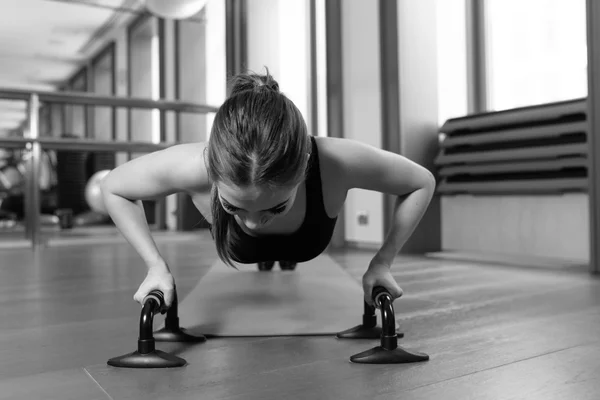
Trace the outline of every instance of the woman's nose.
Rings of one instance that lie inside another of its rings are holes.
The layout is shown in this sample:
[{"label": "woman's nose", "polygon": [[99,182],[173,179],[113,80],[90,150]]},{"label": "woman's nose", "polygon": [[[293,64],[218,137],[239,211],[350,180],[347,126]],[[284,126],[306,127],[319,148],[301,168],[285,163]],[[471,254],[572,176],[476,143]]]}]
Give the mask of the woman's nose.
[{"label": "woman's nose", "polygon": [[244,218],[244,224],[250,229],[255,229],[261,226],[262,224],[260,215],[254,215],[256,216],[249,215]]}]

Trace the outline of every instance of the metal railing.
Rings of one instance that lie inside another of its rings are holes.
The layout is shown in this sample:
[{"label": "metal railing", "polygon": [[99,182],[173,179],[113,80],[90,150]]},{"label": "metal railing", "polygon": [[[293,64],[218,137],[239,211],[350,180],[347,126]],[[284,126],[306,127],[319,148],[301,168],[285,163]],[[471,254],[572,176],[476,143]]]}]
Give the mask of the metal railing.
[{"label": "metal railing", "polygon": [[39,91],[34,93],[30,91],[0,88],[0,99],[13,100],[19,100],[31,102],[33,96],[36,96],[38,102],[49,103],[57,103],[77,105],[109,106],[127,108],[156,109],[167,111],[173,111],[193,113],[203,113],[216,112],[217,108],[213,106],[174,101],[112,96],[102,96],[91,93],[81,92],[47,92]]},{"label": "metal railing", "polygon": [[27,101],[28,105],[28,127],[23,138],[0,138],[0,148],[27,149],[30,153],[25,165],[25,232],[26,238],[30,241],[33,251],[42,245],[40,216],[41,212],[41,197],[38,185],[40,174],[42,149],[63,150],[96,151],[107,151],[137,153],[148,153],[164,149],[177,143],[161,143],[106,141],[100,141],[88,139],[80,139],[40,137],[39,115],[41,102],[48,103],[57,103],[77,105],[102,106],[125,108],[154,109],[187,113],[198,113],[202,114],[215,112],[219,109],[213,106],[174,101],[156,100],[110,96],[99,96],[91,93],[69,92],[35,92],[0,88],[0,99]]}]

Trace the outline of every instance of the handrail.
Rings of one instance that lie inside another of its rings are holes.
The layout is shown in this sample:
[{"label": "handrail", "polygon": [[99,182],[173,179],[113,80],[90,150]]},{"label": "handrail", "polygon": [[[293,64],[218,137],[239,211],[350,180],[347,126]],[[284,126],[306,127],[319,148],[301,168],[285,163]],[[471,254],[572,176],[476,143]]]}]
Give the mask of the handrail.
[{"label": "handrail", "polygon": [[212,106],[174,101],[127,98],[111,96],[99,96],[91,93],[57,92],[35,92],[23,90],[0,88],[0,99],[22,100],[28,102],[28,131],[24,132],[25,138],[0,138],[0,148],[29,148],[32,152],[25,165],[26,173],[25,215],[26,225],[26,234],[34,251],[43,243],[40,233],[40,214],[41,200],[37,185],[41,166],[41,154],[44,149],[65,150],[131,152],[148,153],[167,148],[176,143],[125,142],[101,141],[86,139],[39,137],[39,118],[40,104],[43,102],[116,107],[153,109],[178,112],[201,113],[217,112],[218,108]]},{"label": "handrail", "polygon": [[107,96],[101,96],[96,94],[83,92],[65,92],[31,91],[15,89],[0,88],[0,99],[30,101],[32,94],[36,94],[40,102],[102,106],[134,108],[153,109],[192,113],[208,113],[218,111],[218,107],[208,105],[183,102],[179,101],[157,100],[127,97]]},{"label": "handrail", "polygon": [[47,137],[41,137],[37,138],[0,138],[0,148],[24,148],[31,143],[40,143],[44,149],[59,150],[94,151],[134,152],[147,153],[164,149],[172,146],[178,143],[159,143],[114,141],[103,141],[88,139],[66,139]]}]

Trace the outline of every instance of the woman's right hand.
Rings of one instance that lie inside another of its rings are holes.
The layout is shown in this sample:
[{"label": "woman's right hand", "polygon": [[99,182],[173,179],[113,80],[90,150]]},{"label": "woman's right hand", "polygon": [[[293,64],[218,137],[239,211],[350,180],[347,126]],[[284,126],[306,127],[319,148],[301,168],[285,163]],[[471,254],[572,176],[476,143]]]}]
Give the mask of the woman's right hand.
[{"label": "woman's right hand", "polygon": [[167,266],[163,267],[150,267],[148,270],[147,276],[138,289],[134,296],[134,300],[142,305],[145,297],[153,290],[157,289],[163,292],[166,308],[170,307],[172,303],[175,287],[174,279]]}]

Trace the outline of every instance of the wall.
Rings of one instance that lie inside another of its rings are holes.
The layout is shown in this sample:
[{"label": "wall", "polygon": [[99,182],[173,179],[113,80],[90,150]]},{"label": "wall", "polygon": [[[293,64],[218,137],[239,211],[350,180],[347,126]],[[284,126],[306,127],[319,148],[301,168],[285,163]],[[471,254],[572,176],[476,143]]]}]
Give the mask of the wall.
[{"label": "wall", "polygon": [[[399,110],[398,108],[399,132],[382,132],[382,89],[386,82],[381,82],[379,14],[379,2],[366,2],[358,0],[342,1],[342,10],[344,97],[344,136],[349,139],[358,140],[379,148],[383,146],[382,135],[399,134],[400,154],[432,170],[437,148],[438,114],[438,90],[437,33],[436,28],[437,0],[397,0]],[[388,232],[384,232],[383,194],[356,190],[349,193],[345,209],[345,239],[352,244],[369,247],[380,245]],[[440,249],[440,212],[438,199],[434,199],[420,224],[404,247],[402,252],[419,253]],[[368,214],[368,225],[359,224],[358,214]]]},{"label": "wall", "polygon": [[[159,99],[157,83],[158,66],[156,50],[158,43],[158,21],[154,18],[148,18],[139,23],[130,31],[131,35],[129,44],[130,48],[129,70],[129,97]],[[159,114],[159,110],[132,109],[129,111],[130,125],[130,140],[136,142],[156,142],[159,127],[155,116]]]},{"label": "wall", "polygon": [[[103,30],[103,34],[95,38],[87,47],[84,55],[91,59],[99,51],[112,41],[115,41],[115,82],[116,96],[128,97],[128,92],[127,59],[128,49],[127,32],[126,28],[135,18],[136,14],[124,13],[110,21],[110,26]],[[117,141],[127,141],[128,133],[128,110],[124,108],[116,108],[115,113],[115,126],[116,128],[115,137]],[[127,154],[123,153],[116,153],[116,160],[117,165],[124,163],[128,158]]]},{"label": "wall", "polygon": [[[127,62],[127,56],[128,46],[126,30],[122,28],[115,32],[114,32],[112,37],[116,42],[116,58],[115,62],[116,74],[116,95],[125,97],[128,96]],[[128,133],[128,125],[129,117],[127,109],[121,108],[116,108],[116,141],[127,141]],[[118,166],[127,160],[127,154],[121,152],[116,154],[116,162]]]},{"label": "wall", "polygon": [[[212,0],[207,3],[204,10],[206,17],[206,31],[207,37],[205,46],[206,58],[206,103],[210,105],[219,106],[226,100],[227,91],[226,60],[226,20],[225,1],[220,0],[216,1]],[[209,138],[215,113],[209,113],[205,115],[207,138]]]},{"label": "wall", "polygon": [[60,104],[51,104],[50,107],[51,112],[50,116],[51,120],[50,125],[51,123],[51,136],[56,137],[60,137],[64,131],[64,125],[63,127],[64,119],[64,106]]},{"label": "wall", "polygon": [[588,196],[584,194],[564,194],[566,195],[514,196],[443,196],[442,201],[442,241],[444,250],[453,251],[504,254],[514,256],[532,256],[589,262],[589,211]]},{"label": "wall", "polygon": [[[426,0],[418,2],[405,0],[398,2],[400,85],[401,153],[431,169],[436,149],[438,112],[437,105],[437,93],[436,0]],[[382,148],[381,99],[381,73],[379,51],[379,2],[357,0],[343,0],[341,4],[342,33],[344,137],[364,142],[376,147]],[[248,69],[262,73],[266,65],[279,82],[282,91],[294,101],[308,120],[309,71],[307,2],[302,0],[285,1],[263,0],[259,2],[248,1],[247,21],[248,43]],[[354,189],[349,193],[344,210],[345,241],[370,247],[380,245],[384,238],[383,194]],[[434,204],[407,248],[419,251],[436,249],[439,244],[439,208]],[[368,224],[359,224],[358,214],[367,214]]]},{"label": "wall", "polygon": [[[378,2],[358,0],[345,0],[341,2],[342,12],[342,29],[343,87],[344,138],[356,140],[381,148],[381,98],[379,44],[379,25]],[[347,241],[369,245],[382,243],[384,235],[383,228],[383,195],[377,192],[358,190],[353,190],[348,194],[344,211],[345,236]],[[362,225],[358,222],[358,213],[366,213],[368,217],[368,224]]]},{"label": "wall", "polygon": [[[178,86],[179,100],[202,104],[206,104],[206,70],[207,64],[205,56],[206,46],[206,27],[204,23],[192,21],[180,21],[175,25],[178,32],[179,46],[177,53],[179,57]],[[181,113],[179,116],[180,142],[194,142],[207,140],[206,121],[206,115],[200,114]]]},{"label": "wall", "polygon": [[247,8],[247,69],[260,74],[265,73],[265,66],[278,82],[283,93],[292,100],[304,117],[307,125],[310,117],[309,112],[309,50],[308,1],[302,0],[262,0],[260,1],[248,1]]},{"label": "wall", "polygon": [[[398,42],[400,101],[400,153],[404,156],[434,172],[433,161],[437,153],[438,145],[438,104],[439,100],[438,81],[438,68],[443,68],[445,64],[438,62],[437,30],[437,0],[398,0]],[[441,245],[440,225],[441,213],[439,198],[435,197],[417,228],[402,250],[407,253],[420,253],[439,250]]]},{"label": "wall", "polygon": [[[111,96],[113,95],[113,73],[112,69],[113,63],[113,58],[110,53],[106,53],[92,65],[90,69],[92,72],[91,76],[92,86],[92,90],[97,94]],[[93,107],[91,111],[88,115],[92,117],[93,126],[92,133],[94,139],[99,140],[111,141],[113,138],[113,109],[110,107]]]},{"label": "wall", "polygon": [[[191,17],[196,21],[181,21],[179,30],[180,48],[176,50],[176,23],[172,20],[164,20],[164,59],[162,65],[165,69],[164,97],[176,101],[178,93],[181,100],[209,104],[218,106],[224,101],[226,94],[225,49],[225,3],[219,0],[211,0],[198,15]],[[85,56],[91,58],[110,41],[115,40],[116,88],[116,95],[126,97],[130,95],[129,85],[135,97],[157,98],[159,90],[150,83],[157,78],[146,68],[141,68],[129,78],[127,27],[137,19],[138,14],[123,13],[108,22],[106,28],[85,48]],[[156,141],[158,137],[158,125],[160,121],[155,112],[139,110],[130,111],[120,107],[116,111],[116,141],[127,141],[130,133],[133,141]],[[179,142],[201,141],[207,140],[215,113],[205,115],[181,114],[177,116],[175,112],[164,112],[165,141],[172,143],[177,141],[176,133],[178,126],[180,130]],[[166,198],[166,223],[168,229],[174,229],[177,225],[178,197],[174,195]],[[135,68],[139,65],[146,66],[156,62],[149,51],[150,46],[145,46],[134,50],[132,56]],[[128,161],[128,153],[117,153],[117,165]],[[151,45],[152,34],[137,38]],[[142,6],[138,4],[130,7],[138,8]],[[179,82],[175,79],[178,73]],[[128,120],[132,117],[131,126]]]},{"label": "wall", "polygon": [[[86,130],[86,122],[85,118],[86,110],[86,106],[66,104],[64,107],[65,111],[65,133],[81,137],[86,137],[88,133]],[[66,90],[76,92],[85,92],[87,89],[87,77],[85,72],[76,75],[71,83],[67,85]]]}]

